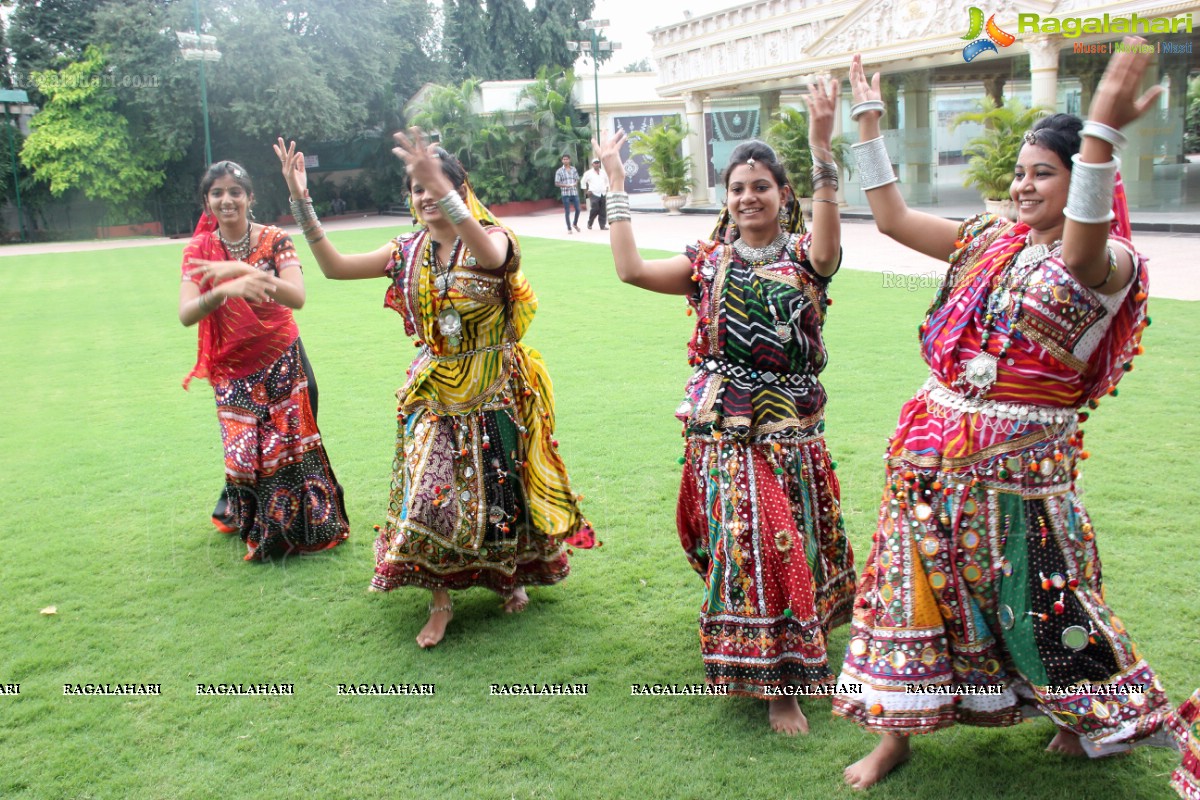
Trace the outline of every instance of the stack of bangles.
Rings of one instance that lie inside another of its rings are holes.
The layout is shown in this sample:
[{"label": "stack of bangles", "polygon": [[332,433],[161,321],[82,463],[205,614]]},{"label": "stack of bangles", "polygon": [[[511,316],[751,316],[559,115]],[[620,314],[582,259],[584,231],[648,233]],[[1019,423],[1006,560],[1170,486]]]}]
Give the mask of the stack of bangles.
[{"label": "stack of bangles", "polygon": [[325,234],[315,212],[311,198],[307,196],[301,200],[289,199],[290,209],[306,240],[309,244],[313,244],[323,239]]},{"label": "stack of bangles", "polygon": [[617,222],[631,222],[631,213],[628,193],[624,192],[609,192],[607,199],[607,221],[610,225]]},{"label": "stack of bangles", "polygon": [[197,303],[198,308],[202,313],[206,315],[218,307],[225,304],[224,298],[218,303],[213,304],[213,292],[210,290],[199,295]]},{"label": "stack of bangles", "polygon": [[[831,188],[836,192],[839,187],[839,171],[836,162],[832,160],[833,156],[832,152],[824,148],[811,148],[812,158],[811,184],[813,193],[823,188]],[[830,203],[836,205],[838,201],[834,199],[813,197],[814,202]],[[821,150],[829,156],[829,160],[818,159],[817,150]]]}]

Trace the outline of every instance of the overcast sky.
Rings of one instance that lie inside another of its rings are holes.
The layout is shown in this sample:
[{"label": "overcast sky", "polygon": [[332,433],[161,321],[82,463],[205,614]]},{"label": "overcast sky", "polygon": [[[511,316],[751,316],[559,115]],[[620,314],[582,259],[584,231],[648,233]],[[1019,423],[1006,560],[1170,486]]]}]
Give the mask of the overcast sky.
[{"label": "overcast sky", "polygon": [[601,72],[617,72],[627,65],[650,55],[652,41],[648,32],[655,28],[682,21],[686,10],[697,16],[740,5],[736,0],[648,0],[596,0],[593,17],[599,19],[607,19],[612,23],[606,30],[607,38],[623,45],[612,60],[601,67]]}]

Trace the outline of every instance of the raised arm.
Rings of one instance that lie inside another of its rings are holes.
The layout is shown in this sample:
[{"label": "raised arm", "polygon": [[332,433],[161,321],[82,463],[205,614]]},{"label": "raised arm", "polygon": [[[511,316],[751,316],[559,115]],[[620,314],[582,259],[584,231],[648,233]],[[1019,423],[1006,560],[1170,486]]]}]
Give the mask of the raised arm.
[{"label": "raised arm", "polygon": [[809,93],[804,99],[809,111],[809,145],[814,159],[813,218],[812,240],[807,254],[814,270],[822,276],[833,276],[840,264],[840,219],[837,198],[837,169],[833,165],[834,158],[831,148],[834,115],[837,105],[839,82],[821,78],[817,84],[809,83]]},{"label": "raised arm", "polygon": [[481,269],[494,270],[501,268],[508,262],[509,238],[503,231],[488,232],[471,214],[463,214],[458,217],[448,210],[452,206],[443,204],[453,194],[458,201],[458,206],[462,206],[462,199],[453,185],[442,170],[434,145],[427,145],[419,128],[409,128],[409,133],[397,132],[394,136],[397,146],[392,151],[405,162],[407,171],[413,183],[424,187],[426,195],[437,200],[439,207],[453,226],[457,235],[473,256]]},{"label": "raised arm", "polygon": [[[857,114],[860,142],[853,146],[859,173],[878,230],[907,247],[944,261],[954,250],[959,225],[951,220],[910,209],[902,197],[881,137],[880,122],[883,107],[879,72],[868,82],[865,76],[860,54],[854,54],[850,70],[850,82],[853,94],[852,120]],[[864,103],[871,104],[865,110],[857,107]]]},{"label": "raised arm", "polygon": [[1133,269],[1132,256],[1122,247],[1113,247],[1110,261],[1108,239],[1116,168],[1115,145],[1125,140],[1119,130],[1147,113],[1163,89],[1157,85],[1141,94],[1142,79],[1152,54],[1136,52],[1146,40],[1136,37],[1125,37],[1126,48],[1112,56],[1094,94],[1087,121],[1082,130],[1082,143],[1072,171],[1063,235],[1062,258],[1072,275],[1081,283],[1105,294],[1116,293],[1128,285]]},{"label": "raised arm", "polygon": [[[330,279],[347,280],[385,277],[385,269],[391,257],[392,247],[388,244],[368,253],[348,255],[341,254],[325,235],[312,214],[313,226],[303,232],[323,274]],[[280,159],[282,172],[288,187],[294,214],[298,210],[297,221],[305,228],[301,216],[311,212],[311,202],[307,190],[307,180],[303,153],[296,150],[295,141],[285,143],[281,136],[272,147]]]},{"label": "raised arm", "polygon": [[603,134],[600,141],[592,140],[593,146],[609,179],[608,214],[611,247],[618,276],[622,281],[648,290],[666,294],[687,295],[694,291],[696,285],[692,280],[692,264],[686,256],[680,255],[665,259],[645,260],[637,250],[628,209],[628,197],[624,190],[625,173],[619,150],[626,140],[625,132],[619,129],[615,135]]}]

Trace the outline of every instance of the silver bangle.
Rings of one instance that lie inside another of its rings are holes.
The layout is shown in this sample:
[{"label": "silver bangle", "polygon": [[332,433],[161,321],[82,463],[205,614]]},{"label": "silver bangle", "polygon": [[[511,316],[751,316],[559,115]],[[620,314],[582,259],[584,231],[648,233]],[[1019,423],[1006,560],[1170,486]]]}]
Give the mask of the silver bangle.
[{"label": "silver bangle", "polygon": [[855,121],[864,113],[871,111],[878,111],[882,117],[885,110],[884,103],[880,100],[868,100],[852,105],[850,111],[850,120]]},{"label": "silver bangle", "polygon": [[[289,199],[289,206],[294,219],[301,230],[307,242],[311,244],[324,237],[324,232],[315,212],[311,198],[306,197],[302,200]],[[320,234],[313,239],[314,232]]]},{"label": "silver bangle", "polygon": [[853,144],[852,148],[860,176],[860,184],[862,189],[866,191],[884,186],[895,182],[899,179],[895,176],[883,137],[879,136],[874,139],[863,142]]},{"label": "silver bangle", "polygon": [[814,191],[825,186],[831,186],[836,192],[839,186],[839,172],[836,163],[819,161],[814,158],[814,164],[811,171],[811,184]]},{"label": "silver bangle", "polygon": [[1088,120],[1083,123],[1080,135],[1099,139],[1107,142],[1112,145],[1115,150],[1119,150],[1128,144],[1128,138],[1117,129],[1103,123]]},{"label": "silver bangle", "polygon": [[1112,208],[1114,192],[1115,175],[1120,165],[1119,159],[1115,157],[1108,162],[1099,164],[1081,161],[1078,152],[1072,158],[1073,166],[1070,181],[1067,203],[1063,213],[1068,219],[1085,224],[1108,223],[1115,217]]},{"label": "silver bangle", "polygon": [[630,213],[627,211],[614,213],[610,212],[607,217],[607,221],[610,226],[615,223],[620,222],[627,222],[631,223],[632,218]]},{"label": "silver bangle", "polygon": [[834,199],[824,198],[817,198],[815,197],[811,199],[815,203],[827,203],[835,205],[839,205],[838,201]]},{"label": "silver bangle", "polygon": [[1111,245],[1106,248],[1108,259],[1108,268],[1104,279],[1097,284],[1089,285],[1088,288],[1094,291],[1101,289],[1108,284],[1117,271],[1117,264],[1115,251]]},{"label": "silver bangle", "polygon": [[471,218],[470,213],[465,203],[457,191],[452,190],[441,198],[436,201],[438,207],[451,223],[457,225],[462,223]]}]

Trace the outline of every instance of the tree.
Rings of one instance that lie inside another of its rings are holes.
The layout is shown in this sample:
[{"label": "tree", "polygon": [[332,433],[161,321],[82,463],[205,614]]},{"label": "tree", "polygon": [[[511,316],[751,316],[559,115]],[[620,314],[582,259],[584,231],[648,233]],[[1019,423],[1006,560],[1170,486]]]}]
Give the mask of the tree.
[{"label": "tree", "polygon": [[486,34],[486,17],[481,0],[444,0],[443,57],[449,67],[451,79],[458,82],[471,77],[480,78],[487,75],[490,68],[490,50],[492,46]]},{"label": "tree", "polygon": [[476,166],[474,151],[485,126],[483,118],[474,110],[479,89],[480,80],[468,78],[457,86],[437,85],[428,88],[419,109],[414,109],[410,122],[431,134],[436,134],[442,147],[459,159],[468,171],[474,170]]},{"label": "tree", "polygon": [[510,80],[530,77],[528,47],[533,33],[530,14],[523,0],[487,0],[487,29],[490,40],[498,45],[490,48],[491,58],[487,72],[481,76],[491,80]]},{"label": "tree", "polygon": [[34,173],[37,179],[48,184],[52,194],[57,197],[72,189],[79,189],[86,197],[119,205],[135,202],[164,181],[161,167],[135,142],[126,119],[112,109],[116,102],[115,92],[104,83],[105,63],[103,50],[88,46],[82,60],[67,66],[55,74],[35,74],[47,99],[43,108],[31,121],[32,131],[21,150],[21,159]]},{"label": "tree", "polygon": [[[594,7],[594,0],[538,0],[532,11],[532,33],[529,40],[527,77],[534,77],[540,68],[568,68],[575,63],[576,54],[567,48],[567,42],[581,39],[578,23],[590,18]],[[601,57],[601,63],[612,55],[610,51]]]},{"label": "tree", "polygon": [[[174,17],[163,0],[124,0],[120,3],[108,3],[97,8],[93,17],[92,43],[104,50],[106,65],[116,97],[115,110],[129,122],[129,129],[136,135],[139,148],[148,161],[164,164],[183,158],[190,144],[198,137],[200,125],[199,102],[187,103],[186,98],[199,98],[196,66],[183,61],[173,36],[164,35],[164,31],[181,27],[177,12]],[[131,16],[139,20],[139,25],[131,26],[128,21]]]},{"label": "tree", "polygon": [[[93,13],[96,3],[91,0],[22,0],[10,18],[9,40],[15,62],[15,75],[24,85],[34,73],[59,68],[66,62],[77,60],[82,57],[93,31]],[[30,95],[37,103],[41,96]],[[32,88],[37,91],[36,83]]]},{"label": "tree", "polygon": [[630,63],[620,70],[623,73],[643,73],[654,72],[650,64],[647,56],[638,61]]},{"label": "tree", "polygon": [[522,90],[519,96],[520,112],[529,117],[530,124],[527,141],[530,162],[541,172],[559,167],[562,154],[570,154],[578,162],[580,153],[587,151],[591,133],[572,101],[573,90],[576,80],[574,73],[543,67],[538,70],[536,79]]},{"label": "tree", "polygon": [[10,54],[8,46],[6,28],[3,18],[0,18],[0,86],[7,88],[12,88],[10,72]]}]

